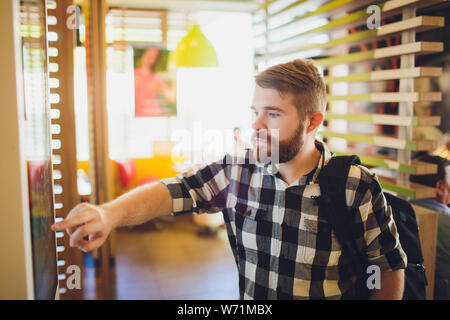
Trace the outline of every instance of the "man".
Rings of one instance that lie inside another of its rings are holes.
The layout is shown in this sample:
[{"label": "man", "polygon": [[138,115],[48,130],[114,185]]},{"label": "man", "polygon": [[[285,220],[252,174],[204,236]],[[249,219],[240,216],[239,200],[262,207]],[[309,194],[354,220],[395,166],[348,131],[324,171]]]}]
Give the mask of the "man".
[{"label": "man", "polygon": [[438,170],[437,174],[423,175],[418,176],[414,175],[410,176],[410,180],[421,184],[436,188],[436,197],[432,199],[413,200],[412,202],[418,205],[434,210],[438,212],[438,228],[437,237],[436,260],[435,283],[434,299],[450,299],[450,209],[448,205],[450,204],[450,163],[447,159],[437,156],[425,154],[417,157],[416,159],[424,162],[437,164]]},{"label": "man", "polygon": [[[184,173],[172,178],[141,187],[111,202],[100,206],[80,205],[72,210],[66,220],[56,225],[54,230],[66,229],[71,236],[70,243],[86,251],[98,248],[113,229],[119,226],[140,224],[161,215],[193,212],[223,212],[229,240],[238,268],[241,299],[339,299],[352,297],[355,277],[349,270],[350,259],[344,255],[334,233],[312,197],[321,195],[317,179],[320,170],[332,155],[323,142],[315,139],[316,131],[323,120],[326,103],[326,87],[317,69],[311,61],[295,60],[268,69],[257,76],[252,108],[254,115],[255,148],[246,152],[243,159],[227,155],[223,160],[205,166],[194,173]],[[347,185],[347,204],[360,213],[360,236],[355,240],[371,264],[379,267],[381,274],[381,287],[372,293],[372,299],[402,299],[406,257],[400,245],[395,225],[376,177],[362,166],[352,166]],[[89,235],[89,240],[82,239]]]}]

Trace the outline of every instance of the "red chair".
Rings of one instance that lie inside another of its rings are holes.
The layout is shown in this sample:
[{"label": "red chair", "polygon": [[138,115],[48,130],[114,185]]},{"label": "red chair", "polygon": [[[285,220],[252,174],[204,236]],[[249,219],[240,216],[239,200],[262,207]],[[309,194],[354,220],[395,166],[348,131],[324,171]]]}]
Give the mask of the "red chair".
[{"label": "red chair", "polygon": [[118,167],[118,169],[119,178],[122,188],[127,189],[134,178],[136,175],[136,165],[133,159],[123,159],[119,160],[115,160],[116,163]]},{"label": "red chair", "polygon": [[147,175],[140,180],[137,185],[139,186],[154,182],[160,180],[160,178],[154,175]]}]

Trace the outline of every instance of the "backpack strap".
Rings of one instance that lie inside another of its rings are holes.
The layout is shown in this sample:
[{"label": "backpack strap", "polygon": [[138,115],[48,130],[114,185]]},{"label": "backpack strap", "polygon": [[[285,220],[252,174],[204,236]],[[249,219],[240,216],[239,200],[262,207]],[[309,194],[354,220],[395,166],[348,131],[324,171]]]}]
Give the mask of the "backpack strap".
[{"label": "backpack strap", "polygon": [[331,202],[332,206],[329,208],[335,208],[331,212],[327,210],[327,217],[335,229],[335,232],[338,237],[347,238],[348,230],[348,225],[345,224],[346,220],[344,215],[347,211],[346,196],[346,184],[351,165],[354,164],[360,164],[359,156],[353,155],[351,156],[338,156],[332,157],[329,161],[321,170],[319,174],[319,183],[321,194],[321,198],[325,201]]},{"label": "backpack strap", "polygon": [[320,199],[321,204],[324,206],[326,217],[332,226],[335,233],[339,240],[344,243],[348,241],[352,240],[351,233],[349,229],[349,218],[346,200],[346,184],[352,163],[357,165],[361,163],[359,158],[356,154],[351,156],[338,156],[332,157],[329,161],[321,170],[318,177],[321,194]]},{"label": "backpack strap", "polygon": [[348,209],[346,201],[346,185],[350,169],[352,164],[358,165],[362,163],[357,155],[349,156],[334,156],[329,161],[321,170],[318,176],[321,196],[313,198],[319,203],[320,210],[331,225],[338,240],[341,244],[343,253],[351,260],[351,265],[358,276],[358,280],[355,294],[358,299],[367,299],[369,294],[365,282],[365,268],[367,264],[367,259],[363,259],[362,254],[357,248],[352,231],[353,219],[351,213]]}]

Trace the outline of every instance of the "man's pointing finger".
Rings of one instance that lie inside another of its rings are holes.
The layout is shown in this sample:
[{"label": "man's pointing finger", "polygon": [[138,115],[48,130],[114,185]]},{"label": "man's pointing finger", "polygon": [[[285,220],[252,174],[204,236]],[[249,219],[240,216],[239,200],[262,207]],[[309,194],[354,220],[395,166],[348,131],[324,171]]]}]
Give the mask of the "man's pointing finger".
[{"label": "man's pointing finger", "polygon": [[90,220],[89,216],[84,214],[79,214],[81,215],[74,216],[60,222],[52,225],[51,228],[54,231],[62,231],[62,230],[71,228],[76,227],[85,223],[89,221]]}]

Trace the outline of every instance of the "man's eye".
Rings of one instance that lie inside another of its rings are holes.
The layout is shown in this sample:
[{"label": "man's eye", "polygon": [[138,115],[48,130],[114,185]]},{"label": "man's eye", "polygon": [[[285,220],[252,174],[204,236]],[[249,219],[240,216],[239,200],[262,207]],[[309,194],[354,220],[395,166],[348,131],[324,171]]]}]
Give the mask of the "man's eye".
[{"label": "man's eye", "polygon": [[280,115],[276,113],[269,113],[269,117],[274,118],[278,117]]}]

